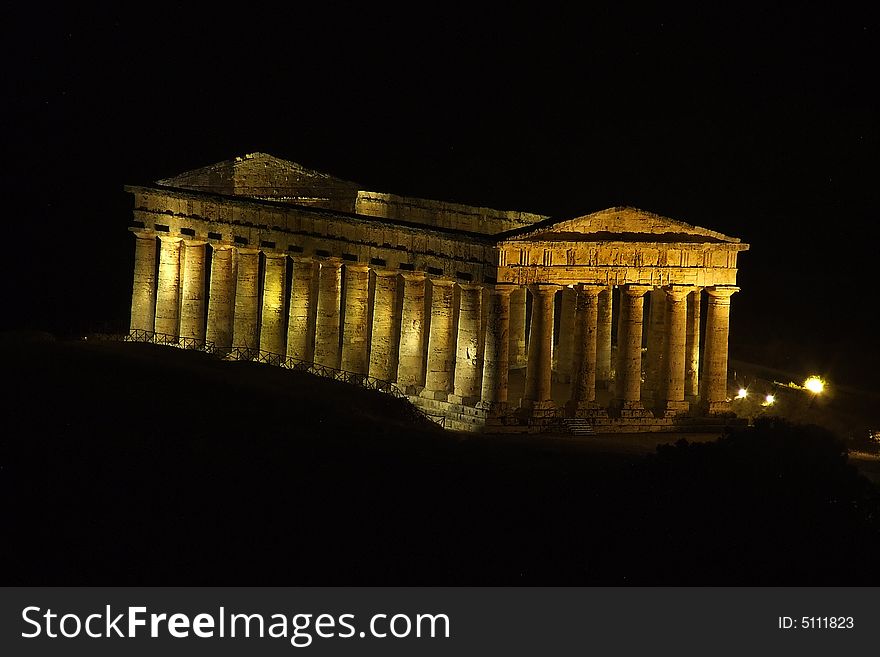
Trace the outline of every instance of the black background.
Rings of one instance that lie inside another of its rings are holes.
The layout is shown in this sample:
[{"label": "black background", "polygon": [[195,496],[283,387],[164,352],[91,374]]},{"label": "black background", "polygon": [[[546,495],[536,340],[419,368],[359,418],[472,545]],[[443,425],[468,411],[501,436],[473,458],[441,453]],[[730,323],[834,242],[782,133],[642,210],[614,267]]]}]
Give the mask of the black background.
[{"label": "black background", "polygon": [[265,151],[382,191],[558,215],[584,213],[615,205],[631,205],[740,237],[753,247],[740,257],[740,293],[733,299],[732,355],[794,371],[818,370],[840,382],[877,388],[876,310],[878,173],[877,12],[856,4],[824,3],[817,9],[706,3],[702,8],[591,6],[572,14],[539,2],[522,9],[451,4],[355,5],[323,3],[271,6],[167,3],[51,6],[33,3],[3,8],[3,151],[6,164],[4,326],[67,331],[102,321],[127,325],[133,249],[126,227],[131,206],[122,185],[146,182],[252,151]]}]

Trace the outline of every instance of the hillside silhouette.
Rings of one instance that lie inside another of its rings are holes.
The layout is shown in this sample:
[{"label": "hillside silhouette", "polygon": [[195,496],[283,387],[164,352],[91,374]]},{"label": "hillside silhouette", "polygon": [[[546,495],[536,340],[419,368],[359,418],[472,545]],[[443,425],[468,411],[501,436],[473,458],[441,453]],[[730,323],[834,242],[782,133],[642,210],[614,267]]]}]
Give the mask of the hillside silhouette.
[{"label": "hillside silhouette", "polygon": [[405,402],[380,393],[256,363],[226,362],[198,353],[145,344],[54,341],[48,337],[11,344],[4,366],[6,425],[0,455],[4,526],[2,582],[7,585],[494,585],[866,585],[880,582],[876,557],[880,550],[880,497],[877,489],[847,461],[846,445],[828,430],[769,418],[714,442],[677,441],[647,457],[562,437],[491,437],[444,432],[427,420],[415,424]]}]

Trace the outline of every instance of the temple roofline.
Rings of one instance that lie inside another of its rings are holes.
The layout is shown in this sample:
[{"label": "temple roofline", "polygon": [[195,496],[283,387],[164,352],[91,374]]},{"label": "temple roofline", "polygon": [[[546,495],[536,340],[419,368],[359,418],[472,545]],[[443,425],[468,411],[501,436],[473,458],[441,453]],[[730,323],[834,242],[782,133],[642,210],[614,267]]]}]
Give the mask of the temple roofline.
[{"label": "temple roofline", "polygon": [[741,243],[740,239],[713,230],[690,224],[648,211],[630,206],[615,206],[589,213],[560,217],[550,217],[532,225],[507,231],[495,236],[500,240],[505,241],[541,233],[568,222],[596,217],[607,214],[624,213],[635,213],[642,217],[656,220],[674,227],[681,228],[685,234],[706,236],[720,242]]},{"label": "temple roofline", "polygon": [[320,214],[328,212],[337,217],[363,217],[384,225],[413,227],[449,235],[477,236],[480,243],[504,243],[524,241],[565,242],[639,242],[663,244],[678,243],[716,243],[741,244],[740,239],[706,228],[628,206],[617,206],[589,213],[554,217],[520,210],[501,210],[489,207],[403,195],[367,189],[362,184],[340,178],[264,152],[254,152],[187,171],[143,185],[142,189],[156,189],[177,195],[196,194],[271,207],[283,206]]},{"label": "temple roofline", "polygon": [[[247,207],[268,208],[275,210],[290,211],[380,225],[409,228],[423,233],[469,240],[498,247],[519,241],[514,239],[545,233],[547,228],[572,219],[549,219],[539,222],[539,227],[526,227],[495,234],[488,234],[371,215],[354,213],[319,207],[293,204],[289,202],[255,198],[246,196],[172,187],[156,184],[152,185],[124,185],[123,190],[129,193],[164,193],[179,198],[198,200],[212,199],[221,202],[229,202]],[[726,244],[739,250],[748,250],[748,245],[741,243],[737,237],[724,240],[707,235],[710,239],[701,242],[698,235],[665,233],[655,234],[658,238],[664,235],[673,236],[677,239],[651,239],[651,233],[632,233],[629,238],[615,239],[627,235],[604,232],[582,234],[579,240],[566,240],[567,233],[549,234],[553,239],[536,238],[531,242],[570,241],[608,243],[623,242],[653,244],[686,245],[705,243]],[[699,228],[657,215],[652,215],[661,219],[692,228]],[[644,212],[633,208],[622,207],[599,211],[606,212],[624,210]],[[582,236],[590,236],[598,239],[584,240]],[[637,236],[642,236],[647,239],[633,239]],[[709,234],[715,232],[700,228]]]},{"label": "temple roofline", "polygon": [[304,166],[296,162],[267,153],[257,151],[207,165],[184,171],[155,181],[155,183],[165,186],[177,179],[212,171],[225,166],[233,166],[238,163],[259,159],[270,160],[283,165],[317,177],[335,181],[359,189],[364,188],[361,183],[340,178],[331,174]]}]

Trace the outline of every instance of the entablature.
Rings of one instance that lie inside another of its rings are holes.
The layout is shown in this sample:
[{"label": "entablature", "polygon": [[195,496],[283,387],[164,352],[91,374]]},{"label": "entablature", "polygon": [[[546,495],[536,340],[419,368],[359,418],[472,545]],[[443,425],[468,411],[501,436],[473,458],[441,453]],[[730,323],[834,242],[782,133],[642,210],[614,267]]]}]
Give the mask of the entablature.
[{"label": "entablature", "polygon": [[567,266],[616,267],[712,267],[735,268],[737,264],[737,253],[748,249],[748,245],[740,243],[720,242],[616,242],[519,241],[500,244],[497,248],[497,265],[502,266]]},{"label": "entablature", "polygon": [[125,188],[136,196],[131,231],[138,232],[149,231],[161,236],[172,236],[190,240],[205,240],[211,245],[259,249],[304,257],[336,257],[348,262],[404,271],[422,271],[433,276],[478,282],[494,282],[494,256],[491,244],[475,235],[410,226],[399,222],[386,222],[372,218],[294,206],[264,207],[261,203],[194,193],[174,193],[146,188]]},{"label": "entablature", "polygon": [[575,285],[580,283],[609,286],[635,284],[656,286],[669,285],[707,286],[714,285],[736,285],[736,268],[718,267],[675,267],[669,266],[655,267],[617,266],[568,266],[518,265],[516,266],[499,266],[497,272],[498,284],[529,285],[538,283],[553,284],[563,286]]}]

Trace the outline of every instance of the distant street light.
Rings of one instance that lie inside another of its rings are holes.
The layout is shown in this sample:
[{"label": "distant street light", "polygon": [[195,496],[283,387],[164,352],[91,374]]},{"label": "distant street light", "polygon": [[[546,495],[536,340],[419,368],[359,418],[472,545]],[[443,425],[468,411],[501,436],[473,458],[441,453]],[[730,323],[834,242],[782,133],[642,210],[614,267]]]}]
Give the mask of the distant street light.
[{"label": "distant street light", "polygon": [[825,382],[818,376],[814,375],[809,377],[808,377],[804,383],[804,388],[811,392],[815,394],[820,394],[824,391],[825,387]]}]

